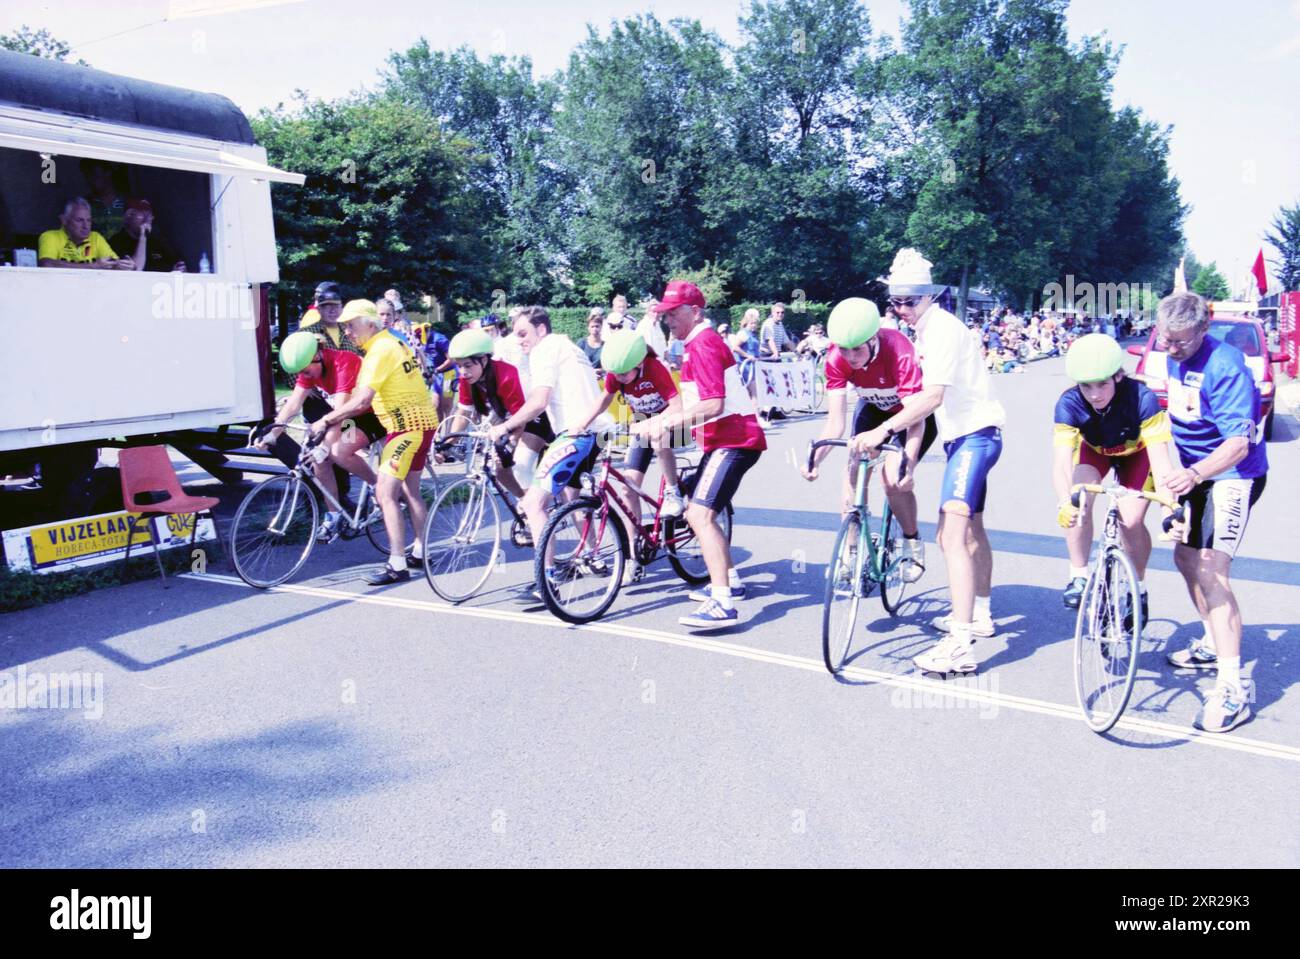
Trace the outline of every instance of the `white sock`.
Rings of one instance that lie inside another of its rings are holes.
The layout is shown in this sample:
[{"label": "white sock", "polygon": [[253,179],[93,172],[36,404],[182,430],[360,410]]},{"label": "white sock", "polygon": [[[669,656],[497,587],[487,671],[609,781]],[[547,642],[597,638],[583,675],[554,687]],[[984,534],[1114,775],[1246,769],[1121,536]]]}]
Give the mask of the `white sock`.
[{"label": "white sock", "polygon": [[1241,658],[1240,655],[1232,657],[1218,657],[1218,684],[1230,684],[1236,687],[1241,688],[1241,677],[1240,672]]},{"label": "white sock", "polygon": [[339,520],[341,515],[339,511],[330,510],[325,512],[325,522],[332,524],[336,524]]},{"label": "white sock", "polygon": [[1085,580],[1088,576],[1088,569],[1085,567],[1076,567],[1072,565],[1069,568],[1069,577],[1071,580],[1079,578],[1084,578]]},{"label": "white sock", "polygon": [[720,587],[716,586],[711,586],[711,594],[712,598],[721,604],[724,609],[729,609],[733,608],[729,586]]},{"label": "white sock", "polygon": [[1147,585],[1145,580],[1139,580],[1139,587],[1140,593],[1144,596],[1148,594]]},{"label": "white sock", "polygon": [[1215,648],[1213,636],[1210,624],[1208,620],[1202,619],[1205,643],[1209,645],[1211,648]]},{"label": "white sock", "polygon": [[737,587],[741,585],[741,580],[736,569],[732,566],[728,571],[728,583],[730,587]]},{"label": "white sock", "polygon": [[958,643],[969,646],[975,644],[975,638],[971,631],[971,623],[966,623],[962,624],[954,623],[950,626],[949,637]]},{"label": "white sock", "polygon": [[412,557],[418,559],[423,557],[423,544],[422,539],[416,538],[413,543],[412,548]]},{"label": "white sock", "polygon": [[670,484],[666,484],[665,489],[665,493],[680,496],[680,491],[677,485]]},{"label": "white sock", "polygon": [[991,619],[991,596],[983,597],[976,595],[974,602],[974,619]]},{"label": "white sock", "polygon": [[395,556],[390,556],[388,561],[389,567],[395,571],[402,571],[407,569],[407,564],[405,554]]}]

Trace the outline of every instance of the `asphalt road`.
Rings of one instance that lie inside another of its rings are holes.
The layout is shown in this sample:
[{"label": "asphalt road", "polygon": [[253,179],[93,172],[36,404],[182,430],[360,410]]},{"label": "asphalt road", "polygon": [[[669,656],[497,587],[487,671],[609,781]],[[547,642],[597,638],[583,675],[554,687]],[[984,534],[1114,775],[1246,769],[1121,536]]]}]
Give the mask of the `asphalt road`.
[{"label": "asphalt road", "polygon": [[[372,591],[358,577],[378,556],[365,541],[320,548],[294,585],[266,594],[247,589],[223,566],[171,584],[139,583],[0,618],[0,671],[50,674],[79,671],[103,677],[102,717],[72,710],[0,709],[0,866],[727,866],[1297,866],[1296,792],[1300,766],[1300,578],[1292,497],[1300,462],[1300,428],[1291,416],[1278,417],[1269,486],[1254,514],[1234,573],[1246,623],[1244,661],[1257,686],[1256,718],[1225,737],[1197,734],[1189,725],[1210,678],[1175,674],[1163,665],[1166,645],[1185,643],[1199,623],[1163,544],[1149,573],[1153,617],[1130,712],[1109,738],[1091,734],[1077,715],[1069,666],[1073,617],[1059,601],[1067,570],[1049,478],[1052,403],[1066,383],[1059,359],[994,380],[1010,419],[985,518],[996,550],[993,607],[999,635],[980,644],[981,672],[963,681],[920,679],[909,658],[938,637],[925,624],[947,604],[940,552],[929,545],[929,570],[895,620],[871,599],[851,675],[837,682],[820,667],[820,591],[836,519],[836,481],[803,482],[792,461],[821,427],[820,417],[780,423],[739,494],[735,547],[749,591],[738,628],[711,636],[689,635],[675,621],[691,604],[665,561],[621,597],[602,624],[574,630],[519,598],[531,558],[517,552],[478,600],[452,610],[421,581]],[[936,449],[917,471],[924,532],[933,534],[942,459]]]}]

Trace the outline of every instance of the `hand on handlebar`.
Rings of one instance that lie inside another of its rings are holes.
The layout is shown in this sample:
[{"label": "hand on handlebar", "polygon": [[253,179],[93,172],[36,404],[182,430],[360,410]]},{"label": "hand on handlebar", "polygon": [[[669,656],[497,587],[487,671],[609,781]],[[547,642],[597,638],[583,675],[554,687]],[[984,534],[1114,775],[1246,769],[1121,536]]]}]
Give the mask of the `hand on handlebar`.
[{"label": "hand on handlebar", "polygon": [[874,457],[880,447],[888,441],[890,437],[889,432],[881,428],[877,428],[855,435],[850,442],[850,448],[855,455],[862,456]]},{"label": "hand on handlebar", "polygon": [[1161,537],[1162,541],[1186,544],[1190,530],[1190,525],[1186,516],[1185,508],[1180,506],[1177,510],[1166,514],[1162,521],[1162,532]]},{"label": "hand on handlebar", "polygon": [[1081,508],[1074,503],[1072,498],[1068,498],[1058,504],[1057,522],[1060,527],[1064,529],[1070,529],[1078,524],[1081,513]]},{"label": "hand on handlebar", "polygon": [[491,444],[494,445],[504,437],[508,435],[510,431],[506,427],[505,423],[499,423],[490,427],[487,432],[488,438]]}]

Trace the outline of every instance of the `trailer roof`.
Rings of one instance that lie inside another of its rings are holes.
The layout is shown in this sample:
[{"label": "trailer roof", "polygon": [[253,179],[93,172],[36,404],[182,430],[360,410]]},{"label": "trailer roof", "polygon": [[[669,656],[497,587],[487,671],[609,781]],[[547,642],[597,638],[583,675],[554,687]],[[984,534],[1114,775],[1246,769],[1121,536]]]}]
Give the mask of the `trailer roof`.
[{"label": "trailer roof", "polygon": [[231,143],[251,144],[255,143],[249,122],[241,110],[228,98],[131,78],[22,53],[0,50],[0,104],[8,103],[28,108],[191,135]]}]

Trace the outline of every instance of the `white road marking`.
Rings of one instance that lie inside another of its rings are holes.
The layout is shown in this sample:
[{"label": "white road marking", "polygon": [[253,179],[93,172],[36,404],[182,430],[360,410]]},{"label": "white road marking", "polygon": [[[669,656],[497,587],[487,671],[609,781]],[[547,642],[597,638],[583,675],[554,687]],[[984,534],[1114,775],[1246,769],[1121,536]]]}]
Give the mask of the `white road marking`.
[{"label": "white road marking", "polygon": [[[740,645],[697,635],[683,635],[628,625],[595,622],[580,626],[566,624],[547,613],[525,613],[476,607],[456,606],[437,601],[406,599],[384,594],[363,594],[312,586],[285,584],[265,592],[279,592],[381,606],[603,634],[618,637],[635,638],[824,674],[825,668],[821,660]],[[1079,707],[946,683],[941,680],[897,675],[850,665],[842,672],[847,678],[952,697],[973,703],[1006,708],[1083,723]],[[1300,763],[1300,748],[1227,734],[1207,734],[1191,727],[1125,716],[1114,727],[1223,749]],[[252,589],[237,577],[210,573],[185,573],[182,578]]]}]

